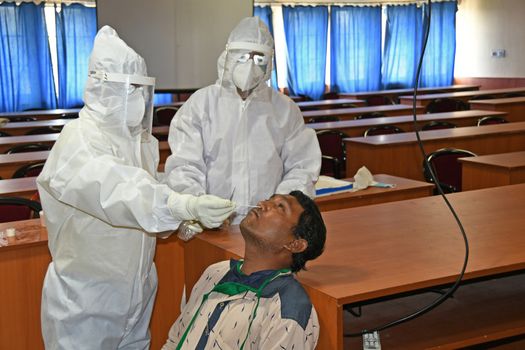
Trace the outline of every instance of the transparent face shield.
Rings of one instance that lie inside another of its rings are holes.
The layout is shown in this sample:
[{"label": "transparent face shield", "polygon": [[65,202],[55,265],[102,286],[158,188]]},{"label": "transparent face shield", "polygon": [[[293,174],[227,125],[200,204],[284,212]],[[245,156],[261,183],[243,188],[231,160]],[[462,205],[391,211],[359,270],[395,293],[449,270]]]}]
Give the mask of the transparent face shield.
[{"label": "transparent face shield", "polygon": [[119,83],[111,85],[116,87],[111,90],[105,90],[104,95],[110,94],[114,95],[104,97],[112,101],[113,106],[109,106],[112,110],[116,110],[121,115],[120,119],[124,122],[133,137],[145,131],[151,134],[152,130],[153,112],[153,102],[155,82],[155,78],[151,77],[113,73],[109,73],[98,71],[89,71],[89,77],[98,79],[104,82]]}]

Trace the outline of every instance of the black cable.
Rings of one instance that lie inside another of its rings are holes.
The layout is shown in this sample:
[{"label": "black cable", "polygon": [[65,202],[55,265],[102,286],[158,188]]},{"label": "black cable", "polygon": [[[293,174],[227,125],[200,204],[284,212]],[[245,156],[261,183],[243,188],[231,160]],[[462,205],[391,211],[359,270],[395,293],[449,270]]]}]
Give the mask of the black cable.
[{"label": "black cable", "polygon": [[358,333],[347,333],[343,335],[346,337],[352,337],[361,336],[366,333],[378,332],[413,319],[422,315],[436,307],[450,297],[457,289],[462,280],[467,266],[469,254],[469,248],[468,239],[462,224],[454,209],[446,197],[442,189],[438,179],[427,159],[427,155],[424,149],[419,133],[419,127],[417,123],[416,108],[417,89],[419,84],[420,74],[424,55],[429,35],[431,20],[431,0],[428,0],[428,18],[422,50],[419,60],[415,80],[413,98],[413,116],[415,132],[419,147],[424,159],[424,166],[429,170],[431,177],[434,181],[440,195],[441,195],[459,227],[465,244],[465,252],[464,261],[459,276],[451,287],[442,295],[426,306],[412,313],[393,321],[378,327],[368,330],[363,330]]}]

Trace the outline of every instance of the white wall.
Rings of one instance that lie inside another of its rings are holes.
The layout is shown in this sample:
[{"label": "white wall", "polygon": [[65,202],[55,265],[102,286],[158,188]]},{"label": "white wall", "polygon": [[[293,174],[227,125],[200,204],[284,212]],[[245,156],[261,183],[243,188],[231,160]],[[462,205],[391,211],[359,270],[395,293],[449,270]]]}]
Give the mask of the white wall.
[{"label": "white wall", "polygon": [[[525,1],[521,0],[461,0],[457,16],[457,42],[455,72],[455,77],[525,77],[525,27],[523,23],[525,14]],[[506,58],[494,58],[490,56],[493,49],[506,49]]]},{"label": "white wall", "polygon": [[122,38],[146,60],[149,75],[157,78],[156,89],[189,88],[198,88],[212,83],[217,79],[216,60],[223,49],[229,33],[241,18],[253,15],[253,1],[247,0],[97,0],[97,16],[99,28],[106,24],[113,26]]}]

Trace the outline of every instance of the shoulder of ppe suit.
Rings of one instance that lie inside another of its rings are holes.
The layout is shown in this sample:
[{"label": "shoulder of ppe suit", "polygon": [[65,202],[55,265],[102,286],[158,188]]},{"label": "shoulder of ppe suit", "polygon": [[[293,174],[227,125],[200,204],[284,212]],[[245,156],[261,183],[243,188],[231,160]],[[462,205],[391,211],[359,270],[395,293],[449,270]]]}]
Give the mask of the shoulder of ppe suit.
[{"label": "shoulder of ppe suit", "polygon": [[300,116],[302,120],[302,115],[300,110],[296,103],[292,101],[289,97],[274,89],[267,87],[272,91],[271,98],[271,102],[274,107],[277,111],[281,111],[281,113],[293,114],[296,118]]}]

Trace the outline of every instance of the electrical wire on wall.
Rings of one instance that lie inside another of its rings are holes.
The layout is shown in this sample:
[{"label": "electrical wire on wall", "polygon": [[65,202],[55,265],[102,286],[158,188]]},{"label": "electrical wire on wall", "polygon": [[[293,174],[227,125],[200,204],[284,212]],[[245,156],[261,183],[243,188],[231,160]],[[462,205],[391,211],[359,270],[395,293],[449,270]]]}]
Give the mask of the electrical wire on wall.
[{"label": "electrical wire on wall", "polygon": [[416,318],[424,314],[438,306],[451,296],[458,288],[462,280],[467,266],[469,254],[469,246],[467,237],[463,226],[456,212],[445,195],[438,179],[427,159],[427,155],[424,149],[419,133],[419,127],[417,123],[416,108],[417,92],[424,55],[429,35],[431,20],[431,0],[428,0],[428,13],[427,24],[425,30],[423,46],[418,62],[417,71],[414,84],[413,101],[413,116],[414,128],[420,151],[423,156],[425,168],[429,171],[439,193],[445,202],[456,222],[461,232],[465,247],[464,261],[460,272],[454,283],[449,287],[447,291],[427,305],[418,310],[398,319],[377,327],[354,333],[345,333],[344,337],[357,337],[369,333],[378,332]]}]

